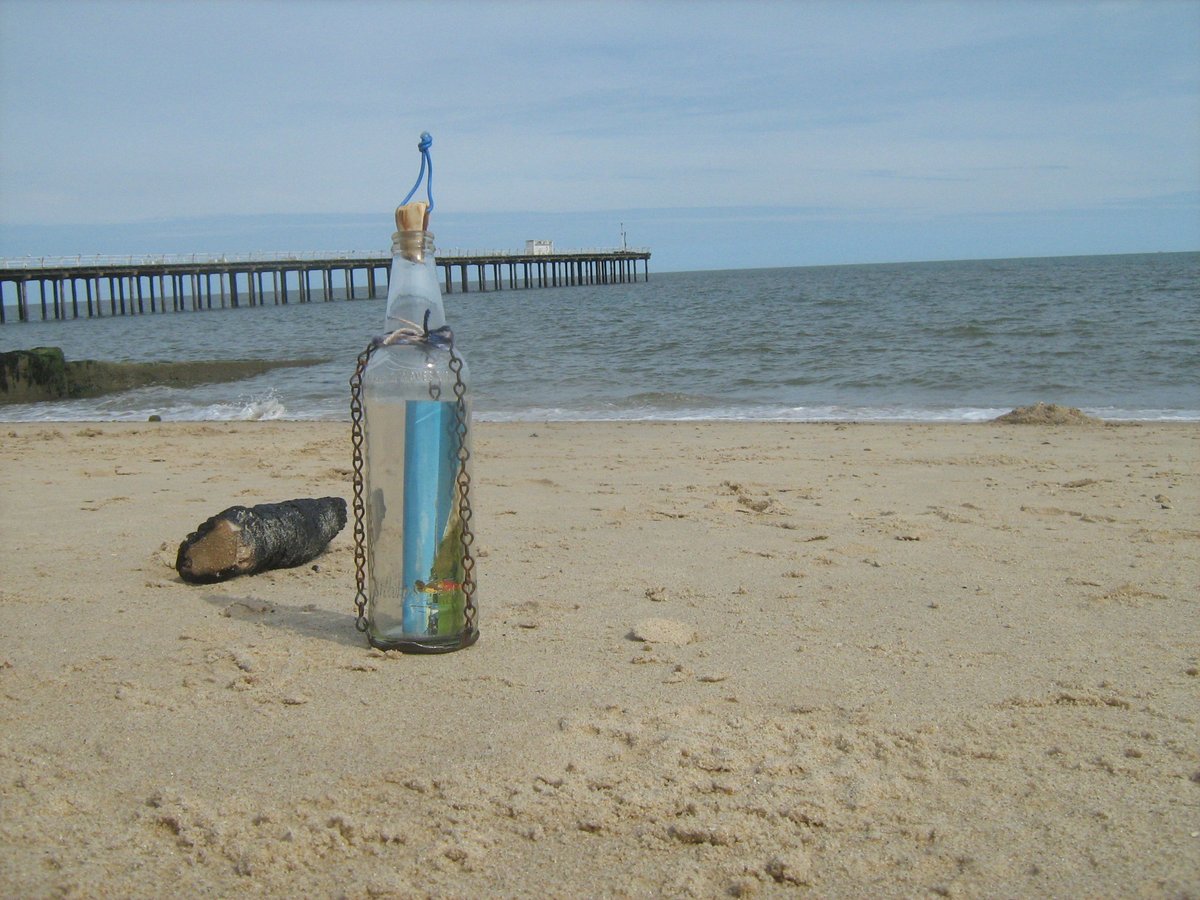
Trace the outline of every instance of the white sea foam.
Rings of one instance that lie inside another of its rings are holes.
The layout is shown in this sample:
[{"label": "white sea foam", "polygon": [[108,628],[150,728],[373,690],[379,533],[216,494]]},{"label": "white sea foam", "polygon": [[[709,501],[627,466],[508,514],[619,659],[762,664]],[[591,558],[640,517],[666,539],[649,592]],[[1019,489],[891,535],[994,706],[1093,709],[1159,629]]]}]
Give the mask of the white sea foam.
[{"label": "white sea foam", "polygon": [[0,406],[0,421],[145,421],[153,415],[167,421],[239,421],[305,418],[289,416],[285,405],[273,390],[228,401],[198,403],[184,390],[140,389],[100,399],[51,402]]},{"label": "white sea foam", "polygon": [[[154,411],[165,420],[202,421],[243,421],[278,420],[290,418],[286,407],[274,389],[268,389],[262,392],[205,404],[182,403]],[[144,419],[151,413],[149,408],[139,410],[135,418]]]},{"label": "white sea foam", "polygon": [[287,409],[272,389],[263,395],[233,402],[212,404],[198,418],[209,420],[249,421],[256,420],[275,420],[287,418]]}]

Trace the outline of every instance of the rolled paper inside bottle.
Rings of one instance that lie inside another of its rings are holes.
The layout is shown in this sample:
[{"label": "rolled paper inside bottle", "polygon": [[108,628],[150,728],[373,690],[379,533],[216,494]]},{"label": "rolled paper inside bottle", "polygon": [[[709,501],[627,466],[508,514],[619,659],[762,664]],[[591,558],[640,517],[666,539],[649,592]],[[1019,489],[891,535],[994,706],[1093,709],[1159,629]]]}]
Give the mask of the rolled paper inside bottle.
[{"label": "rolled paper inside bottle", "polygon": [[440,622],[438,597],[420,590],[417,585],[439,581],[446,576],[435,571],[435,558],[449,523],[455,495],[454,464],[453,404],[432,400],[406,402],[403,517],[403,631],[410,635],[436,635],[454,630],[458,626],[453,622]]}]

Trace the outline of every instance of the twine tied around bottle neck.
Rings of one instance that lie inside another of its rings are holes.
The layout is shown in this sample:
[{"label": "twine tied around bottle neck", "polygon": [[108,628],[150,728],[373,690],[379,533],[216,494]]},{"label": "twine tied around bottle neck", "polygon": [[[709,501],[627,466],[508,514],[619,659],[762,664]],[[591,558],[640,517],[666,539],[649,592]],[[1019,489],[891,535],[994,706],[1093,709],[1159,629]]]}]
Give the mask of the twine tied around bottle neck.
[{"label": "twine tied around bottle neck", "polygon": [[371,341],[368,350],[373,351],[381,347],[402,344],[427,343],[438,349],[453,349],[453,332],[447,324],[433,330],[428,327],[431,310],[425,310],[424,323],[421,325],[405,320],[405,324],[389,333],[375,336]]}]

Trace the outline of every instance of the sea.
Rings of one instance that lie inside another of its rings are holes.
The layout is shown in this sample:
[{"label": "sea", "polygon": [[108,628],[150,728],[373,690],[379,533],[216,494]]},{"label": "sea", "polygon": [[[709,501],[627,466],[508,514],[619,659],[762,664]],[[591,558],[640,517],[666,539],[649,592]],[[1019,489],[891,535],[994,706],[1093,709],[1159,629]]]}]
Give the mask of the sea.
[{"label": "sea", "polygon": [[[1114,421],[1200,421],[1200,252],[1174,253],[654,273],[637,283],[446,294],[443,302],[458,346],[468,360],[475,418],[483,421],[700,420],[975,422],[1039,401],[1068,405]],[[0,325],[0,351],[58,345],[69,359],[144,361],[248,359],[319,359],[309,367],[276,369],[242,381],[181,389],[150,387],[93,399],[0,406],[0,421],[188,420],[349,420],[349,383],[359,351],[383,328],[385,300],[381,297],[93,319],[16,323]]]}]

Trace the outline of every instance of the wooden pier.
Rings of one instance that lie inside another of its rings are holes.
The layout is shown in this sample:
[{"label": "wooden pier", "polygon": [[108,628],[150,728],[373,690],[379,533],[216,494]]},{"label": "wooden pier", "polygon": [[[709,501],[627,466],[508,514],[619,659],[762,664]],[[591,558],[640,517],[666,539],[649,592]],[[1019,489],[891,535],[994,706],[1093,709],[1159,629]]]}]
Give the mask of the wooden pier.
[{"label": "wooden pier", "polygon": [[[217,256],[95,257],[0,259],[0,323],[85,318],[343,299],[368,299],[386,295],[392,256],[375,253],[221,255]],[[446,293],[624,283],[648,280],[649,249],[624,249],[527,253],[515,251],[453,252],[438,256]]]}]

